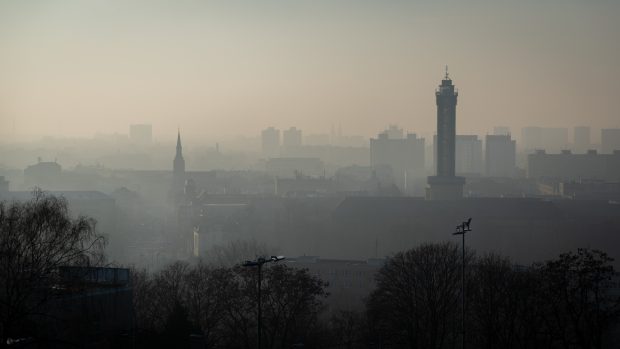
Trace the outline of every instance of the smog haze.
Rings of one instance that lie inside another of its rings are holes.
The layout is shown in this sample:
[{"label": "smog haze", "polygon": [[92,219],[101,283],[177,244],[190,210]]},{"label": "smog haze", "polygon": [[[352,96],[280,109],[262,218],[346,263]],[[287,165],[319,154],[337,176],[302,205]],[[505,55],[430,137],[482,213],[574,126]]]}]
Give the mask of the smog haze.
[{"label": "smog haze", "polygon": [[20,139],[44,136],[65,137],[90,137],[97,133],[125,132],[129,123],[151,123],[157,139],[173,138],[179,126],[189,138],[204,137],[215,140],[242,135],[253,136],[268,124],[281,128],[295,125],[311,133],[326,133],[332,125],[341,125],[347,132],[369,136],[392,123],[428,136],[435,130],[433,87],[442,76],[447,64],[461,94],[458,127],[465,133],[489,134],[493,125],[508,125],[516,129],[535,124],[548,127],[575,126],[587,123],[594,127],[620,127],[616,104],[617,82],[620,78],[619,3],[615,1],[437,1],[295,1],[273,0],[259,1],[140,1],[4,1],[0,2],[0,125],[3,138]]}]

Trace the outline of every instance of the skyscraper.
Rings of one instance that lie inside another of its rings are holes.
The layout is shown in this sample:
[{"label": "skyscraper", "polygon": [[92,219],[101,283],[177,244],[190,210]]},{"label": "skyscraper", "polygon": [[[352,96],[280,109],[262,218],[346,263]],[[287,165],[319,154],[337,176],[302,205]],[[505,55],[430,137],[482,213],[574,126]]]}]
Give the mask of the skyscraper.
[{"label": "skyscraper", "polygon": [[462,198],[463,193],[464,177],[455,177],[455,149],[456,127],[456,107],[458,94],[449,76],[446,67],[446,74],[441,84],[436,91],[437,117],[437,149],[436,176],[432,176],[428,177],[427,199],[436,200],[445,200]]}]

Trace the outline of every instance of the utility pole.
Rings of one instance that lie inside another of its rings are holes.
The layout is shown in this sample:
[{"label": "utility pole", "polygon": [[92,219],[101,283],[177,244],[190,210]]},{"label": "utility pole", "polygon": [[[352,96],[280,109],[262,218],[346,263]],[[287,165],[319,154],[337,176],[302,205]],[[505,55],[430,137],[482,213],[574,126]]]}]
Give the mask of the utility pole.
[{"label": "utility pole", "polygon": [[470,225],[472,218],[469,219],[456,226],[456,231],[453,235],[462,235],[462,287],[461,291],[462,301],[462,317],[461,321],[462,337],[462,349],[466,348],[466,339],[465,320],[466,309],[465,286],[465,234],[471,231]]},{"label": "utility pole", "polygon": [[245,267],[252,267],[256,266],[258,273],[258,294],[257,307],[258,305],[257,314],[257,348],[261,349],[262,318],[261,295],[262,272],[262,268],[263,264],[270,262],[277,262],[286,258],[283,256],[271,256],[270,258],[260,257],[253,261],[246,261],[241,264]]}]

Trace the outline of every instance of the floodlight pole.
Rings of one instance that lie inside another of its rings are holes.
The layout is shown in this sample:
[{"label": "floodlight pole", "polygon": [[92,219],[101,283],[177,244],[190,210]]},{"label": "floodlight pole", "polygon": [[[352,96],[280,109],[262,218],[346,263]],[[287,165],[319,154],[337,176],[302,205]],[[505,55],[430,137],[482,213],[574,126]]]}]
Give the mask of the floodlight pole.
[{"label": "floodlight pole", "polygon": [[245,261],[242,265],[245,267],[251,267],[256,266],[258,273],[258,283],[257,287],[258,293],[257,307],[258,305],[257,314],[257,348],[261,349],[262,318],[262,308],[261,304],[262,296],[261,288],[262,278],[262,268],[263,264],[270,262],[277,262],[285,258],[282,256],[271,256],[270,258],[260,257],[253,261]]},{"label": "floodlight pole", "polygon": [[462,291],[461,289],[462,313],[461,325],[462,333],[462,349],[466,349],[466,342],[465,335],[466,337],[465,322],[466,307],[465,288],[465,234],[471,231],[470,225],[471,221],[471,217],[469,219],[456,226],[456,231],[453,235],[462,235]]}]

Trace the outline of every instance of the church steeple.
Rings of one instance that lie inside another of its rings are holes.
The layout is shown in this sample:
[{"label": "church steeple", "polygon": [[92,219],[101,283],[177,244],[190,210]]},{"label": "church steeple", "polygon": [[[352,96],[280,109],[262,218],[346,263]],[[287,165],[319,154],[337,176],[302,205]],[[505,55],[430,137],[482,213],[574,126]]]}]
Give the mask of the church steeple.
[{"label": "church steeple", "polygon": [[182,146],[181,142],[180,129],[178,133],[176,149],[176,154],[173,163],[173,175],[175,178],[175,182],[177,181],[184,182],[185,170],[185,162],[182,153]]},{"label": "church steeple", "polygon": [[177,144],[176,147],[176,156],[177,158],[180,157],[182,158],[182,148],[181,141],[180,130],[178,130]]}]

